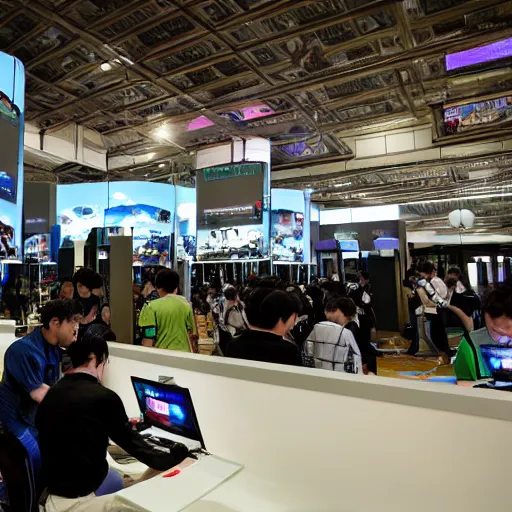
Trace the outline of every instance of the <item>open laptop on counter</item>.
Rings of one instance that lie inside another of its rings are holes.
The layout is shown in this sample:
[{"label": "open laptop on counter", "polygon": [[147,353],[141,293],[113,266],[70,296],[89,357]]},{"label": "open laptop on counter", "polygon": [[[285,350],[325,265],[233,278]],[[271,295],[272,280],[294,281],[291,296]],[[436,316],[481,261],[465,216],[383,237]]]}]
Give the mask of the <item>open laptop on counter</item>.
[{"label": "open laptop on counter", "polygon": [[170,443],[178,442],[187,446],[192,456],[198,459],[190,465],[186,462],[161,475],[123,490],[116,494],[116,499],[129,504],[131,509],[155,512],[179,512],[209,493],[243,469],[242,465],[221,458],[207,452],[189,390],[178,386],[132,377],[132,382],[143,420],[143,428],[140,432],[150,443],[163,450],[168,449]]},{"label": "open laptop on counter", "polygon": [[148,428],[139,431],[149,442],[165,448],[167,440],[184,444],[193,454],[207,453],[189,390],[172,384],[166,384],[147,380],[136,377],[131,377],[132,384],[136,395],[143,423]]}]

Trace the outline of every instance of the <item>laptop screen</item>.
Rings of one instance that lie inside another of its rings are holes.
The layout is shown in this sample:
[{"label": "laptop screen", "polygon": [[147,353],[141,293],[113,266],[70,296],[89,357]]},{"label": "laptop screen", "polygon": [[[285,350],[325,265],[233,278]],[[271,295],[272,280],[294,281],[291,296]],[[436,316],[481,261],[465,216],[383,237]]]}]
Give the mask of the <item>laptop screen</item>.
[{"label": "laptop screen", "polygon": [[480,347],[483,358],[495,381],[512,382],[512,347],[491,345],[481,345]]},{"label": "laptop screen", "polygon": [[200,431],[189,390],[178,386],[146,380],[135,377],[131,377],[132,382],[137,398],[140,410],[146,423],[180,436],[200,442],[202,447],[206,448]]}]

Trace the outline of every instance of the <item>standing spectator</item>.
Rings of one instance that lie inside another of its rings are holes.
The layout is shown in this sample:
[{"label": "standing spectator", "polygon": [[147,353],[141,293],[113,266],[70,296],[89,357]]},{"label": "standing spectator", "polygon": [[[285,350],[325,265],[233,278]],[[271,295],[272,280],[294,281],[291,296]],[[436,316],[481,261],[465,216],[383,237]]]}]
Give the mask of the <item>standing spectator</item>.
[{"label": "standing spectator", "polygon": [[431,312],[426,313],[425,316],[430,322],[430,333],[432,341],[439,352],[439,363],[449,364],[451,359],[451,351],[442,317],[437,310],[438,307],[447,307],[448,289],[442,278],[437,277],[436,269],[433,263],[428,260],[419,264],[417,269],[421,278],[418,282],[418,287],[417,292],[424,306],[431,309]]},{"label": "standing spectator", "polygon": [[145,304],[140,314],[139,325],[142,330],[142,346],[188,352],[191,351],[192,337],[196,332],[195,323],[191,306],[185,298],[178,295],[179,275],[173,270],[166,269],[160,271],[156,277],[156,288],[160,298]]},{"label": "standing spectator", "polygon": [[[349,313],[355,313],[355,306],[351,299],[335,296],[330,296],[327,302],[325,313],[328,320],[316,324],[306,341],[304,350],[305,364],[315,368],[348,373],[361,373],[363,369],[360,350],[352,332],[345,327]],[[345,311],[349,308],[351,312]],[[342,308],[346,314],[342,313]]]},{"label": "standing spectator", "polygon": [[238,292],[234,286],[229,285],[224,288],[224,298],[225,298],[223,319],[225,326],[232,336],[238,336],[249,327],[245,315],[243,305],[239,299]]},{"label": "standing spectator", "polygon": [[364,329],[361,329],[356,306],[352,299],[345,297],[330,297],[326,303],[326,315],[328,320],[341,326],[352,333],[361,353],[364,374],[377,374],[377,367],[376,354],[371,342],[369,335]]},{"label": "standing spectator", "polygon": [[60,288],[59,295],[59,299],[72,299],[74,295],[74,286],[72,282],[70,281],[63,281]]},{"label": "standing spectator", "polygon": [[226,356],[243,359],[298,366],[302,365],[300,352],[296,344],[283,338],[294,326],[301,308],[300,304],[294,296],[283,291],[262,288],[252,292],[247,304],[247,317],[251,328],[245,331],[236,339],[230,342],[226,350]]}]

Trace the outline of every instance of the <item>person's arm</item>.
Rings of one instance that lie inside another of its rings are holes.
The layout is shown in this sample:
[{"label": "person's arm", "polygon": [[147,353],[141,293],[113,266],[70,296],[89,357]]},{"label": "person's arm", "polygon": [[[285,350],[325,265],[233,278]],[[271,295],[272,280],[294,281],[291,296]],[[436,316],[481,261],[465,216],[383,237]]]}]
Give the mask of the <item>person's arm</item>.
[{"label": "person's arm", "polygon": [[140,314],[139,321],[139,327],[141,328],[142,336],[142,340],[141,344],[145,347],[153,347],[156,341],[157,329],[157,324],[155,312],[153,310],[150,303],[146,303],[143,307]]},{"label": "person's arm", "polygon": [[473,331],[474,326],[473,323],[473,319],[465,314],[461,309],[457,307],[452,305],[448,305],[447,308],[448,309],[454,313],[459,319],[462,323],[463,327],[469,332]]},{"label": "person's arm", "polygon": [[188,333],[189,343],[192,352],[194,352],[197,345],[197,332],[195,320],[193,312],[191,305],[187,314],[186,321],[186,328]]},{"label": "person's arm", "polygon": [[159,471],[164,471],[175,466],[184,460],[190,454],[184,446],[173,449],[172,453],[155,449],[148,445],[142,436],[132,428],[127,416],[122,402],[119,396],[110,390],[109,395],[105,408],[108,413],[108,434],[110,439],[129,454],[152,469]]},{"label": "person's arm", "polygon": [[420,299],[423,305],[427,307],[436,308],[437,306],[435,303],[430,300],[424,288],[423,288],[418,287],[416,291],[418,296]]},{"label": "person's arm", "polygon": [[41,364],[33,355],[26,351],[27,348],[15,342],[7,351],[5,357],[5,367],[18,383],[30,396],[36,403],[41,403],[50,388],[44,381],[44,370],[41,366]]}]

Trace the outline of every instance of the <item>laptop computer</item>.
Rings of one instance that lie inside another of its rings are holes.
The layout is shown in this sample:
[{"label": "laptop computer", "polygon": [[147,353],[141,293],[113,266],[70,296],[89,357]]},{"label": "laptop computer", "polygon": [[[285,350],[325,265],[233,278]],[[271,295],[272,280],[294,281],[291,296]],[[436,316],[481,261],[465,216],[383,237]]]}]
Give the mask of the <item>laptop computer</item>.
[{"label": "laptop computer", "polygon": [[512,390],[512,347],[492,345],[481,345],[480,348],[484,361],[493,377],[493,382],[487,383],[487,387],[498,388],[502,389],[507,388],[506,390]]},{"label": "laptop computer", "polygon": [[184,444],[191,451],[198,452],[206,449],[189,390],[172,384],[166,384],[131,376],[131,379],[143,420],[148,429],[144,430],[140,434],[163,440],[167,439]]}]

